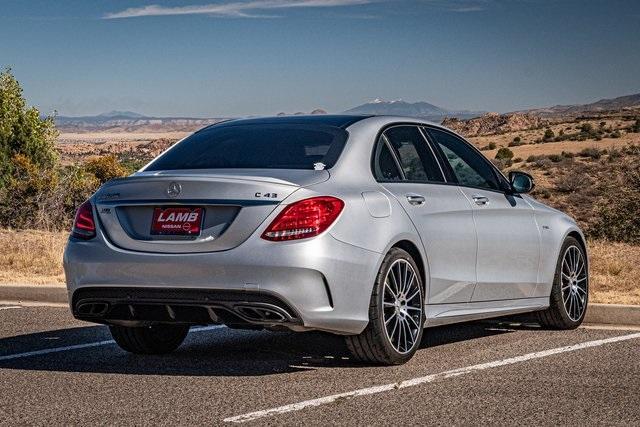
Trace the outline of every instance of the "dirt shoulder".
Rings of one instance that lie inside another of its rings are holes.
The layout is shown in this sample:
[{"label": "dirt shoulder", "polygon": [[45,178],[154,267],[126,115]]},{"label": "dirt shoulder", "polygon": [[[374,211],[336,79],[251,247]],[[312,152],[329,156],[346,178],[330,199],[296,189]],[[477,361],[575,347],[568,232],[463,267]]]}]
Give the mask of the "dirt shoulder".
[{"label": "dirt shoulder", "polygon": [[[29,230],[24,231],[0,230],[0,284],[57,284],[61,286],[65,283],[62,268],[62,256],[68,233],[64,232],[49,232]],[[598,303],[633,304],[640,305],[640,246],[599,241],[589,243],[591,263],[591,302]]]}]

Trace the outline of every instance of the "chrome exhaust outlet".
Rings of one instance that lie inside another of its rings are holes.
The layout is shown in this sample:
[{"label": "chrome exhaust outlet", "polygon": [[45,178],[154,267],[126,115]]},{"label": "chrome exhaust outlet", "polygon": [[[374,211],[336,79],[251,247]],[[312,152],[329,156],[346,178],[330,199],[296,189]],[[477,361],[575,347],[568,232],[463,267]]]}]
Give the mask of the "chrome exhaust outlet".
[{"label": "chrome exhaust outlet", "polygon": [[250,322],[269,323],[283,323],[292,320],[291,316],[283,310],[275,306],[263,305],[244,304],[240,305],[233,305],[234,312],[243,318]]}]

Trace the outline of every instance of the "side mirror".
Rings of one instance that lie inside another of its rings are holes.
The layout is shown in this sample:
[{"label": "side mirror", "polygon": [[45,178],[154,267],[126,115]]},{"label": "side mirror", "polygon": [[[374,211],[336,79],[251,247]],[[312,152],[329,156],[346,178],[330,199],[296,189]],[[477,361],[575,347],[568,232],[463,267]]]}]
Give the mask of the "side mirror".
[{"label": "side mirror", "polygon": [[517,193],[528,193],[532,191],[535,186],[532,176],[526,173],[518,171],[509,172],[509,180],[511,184],[512,189]]}]

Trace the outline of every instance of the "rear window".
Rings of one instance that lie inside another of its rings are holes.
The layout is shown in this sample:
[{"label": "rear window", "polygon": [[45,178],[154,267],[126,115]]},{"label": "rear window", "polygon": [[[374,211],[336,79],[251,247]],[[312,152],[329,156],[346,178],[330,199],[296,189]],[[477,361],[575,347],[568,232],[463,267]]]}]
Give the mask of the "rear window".
[{"label": "rear window", "polygon": [[314,164],[322,163],[328,168],[335,164],[344,146],[348,135],[346,131],[338,127],[317,125],[271,124],[261,125],[234,125],[214,126],[191,135],[151,163],[145,170],[150,171],[192,169],[264,168],[273,169],[314,169]]}]

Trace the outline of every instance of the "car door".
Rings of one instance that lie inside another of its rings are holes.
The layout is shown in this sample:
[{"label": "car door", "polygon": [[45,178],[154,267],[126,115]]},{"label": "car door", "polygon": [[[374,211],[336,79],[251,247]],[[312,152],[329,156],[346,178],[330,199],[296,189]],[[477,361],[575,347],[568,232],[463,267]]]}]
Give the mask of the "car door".
[{"label": "car door", "polygon": [[427,132],[434,142],[440,157],[446,159],[446,166],[458,182],[461,190],[472,206],[478,241],[476,276],[477,284],[471,301],[486,301],[515,299],[532,297],[536,288],[540,256],[540,235],[532,206],[519,195],[511,192],[509,183],[473,146],[451,133],[437,128],[428,128]]},{"label": "car door", "polygon": [[414,125],[395,125],[385,130],[377,142],[374,157],[374,173],[378,181],[390,192],[394,195],[411,219],[419,233],[426,251],[430,276],[427,304],[468,302],[472,296],[475,283],[476,250],[477,242],[471,205],[456,186],[447,185],[441,168],[430,145],[419,127]]}]

